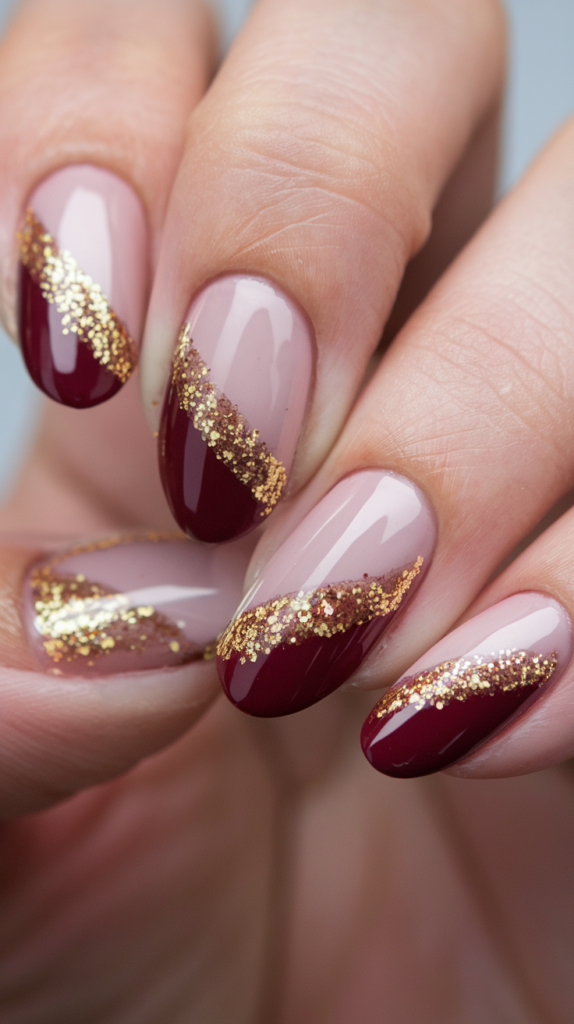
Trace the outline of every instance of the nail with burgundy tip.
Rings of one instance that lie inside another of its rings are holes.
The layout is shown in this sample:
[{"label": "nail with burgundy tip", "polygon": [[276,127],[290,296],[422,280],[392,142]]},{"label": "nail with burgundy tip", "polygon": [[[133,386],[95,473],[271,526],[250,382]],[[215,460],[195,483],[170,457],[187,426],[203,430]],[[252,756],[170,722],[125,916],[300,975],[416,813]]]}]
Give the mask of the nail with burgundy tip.
[{"label": "nail with burgundy tip", "polygon": [[148,234],[145,214],[139,197],[127,183],[110,171],[92,165],[71,165],[56,171],[38,185],[29,198],[18,235],[19,258],[17,312],[21,348],[29,374],[38,387],[51,398],[64,405],[80,409],[100,404],[118,392],[134,370],[143,327],[148,283]]},{"label": "nail with burgundy tip", "polygon": [[24,586],[23,617],[28,640],[42,670],[59,675],[96,676],[173,666],[214,655],[214,641],[228,620],[242,592],[245,573],[253,546],[243,541],[221,548],[209,548],[192,544],[185,538],[154,534],[139,536],[106,538],[56,554],[31,567]]},{"label": "nail with burgundy tip", "polygon": [[354,474],[339,482],[307,515],[270,560],[219,640],[217,665],[224,691],[235,706],[254,716],[269,717],[293,713],[314,704],[345,682],[356,670],[418,587],[429,565],[435,542],[435,520],[421,492],[409,481],[391,472],[371,470]]},{"label": "nail with burgundy tip", "polygon": [[374,768],[387,775],[405,778],[427,775],[447,768],[467,756],[521,713],[560,676],[570,657],[572,645],[572,631],[569,617],[561,605],[545,595],[529,592],[515,595],[493,606],[457,628],[426,653],[380,700],[364,723],[361,736],[362,749]]},{"label": "nail with burgundy tip", "polygon": [[233,274],[210,283],[193,302],[181,330],[164,403],[160,429],[160,473],[166,495],[177,524],[190,536],[213,543],[230,540],[247,532],[264,522],[283,494],[294,457],[307,402],[313,363],[313,346],[309,325],[297,305],[268,280]]}]

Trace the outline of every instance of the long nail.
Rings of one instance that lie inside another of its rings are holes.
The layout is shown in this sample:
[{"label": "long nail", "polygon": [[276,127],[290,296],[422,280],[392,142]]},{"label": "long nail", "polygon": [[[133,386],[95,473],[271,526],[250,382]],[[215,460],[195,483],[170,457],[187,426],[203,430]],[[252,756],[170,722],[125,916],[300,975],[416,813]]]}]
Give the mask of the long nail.
[{"label": "long nail", "polygon": [[434,519],[420,491],[409,481],[390,472],[365,471],[346,478],[333,488],[303,520],[269,562],[218,643],[218,669],[225,692],[235,705],[254,716],[284,715],[308,707],[341,685],[358,667],[419,584],[431,558],[435,539]]},{"label": "long nail", "polygon": [[210,654],[213,643],[239,600],[252,545],[241,542],[223,549],[201,547],[183,539],[150,534],[142,538],[113,537],[75,548],[32,566],[24,588],[24,621],[29,641],[42,670],[69,675],[98,675],[178,665]]},{"label": "long nail", "polygon": [[123,386],[135,367],[144,318],[148,272],[148,236],[145,216],[140,200],[129,185],[112,172],[90,165],[71,165],[55,172],[42,182],[30,196],[18,236],[19,250],[18,316],[20,340],[26,367],[37,386],[55,401],[76,408],[87,408],[107,400]]},{"label": "long nail", "polygon": [[312,345],[309,327],[298,307],[270,282],[255,277],[227,276],[208,285],[191,306],[180,335],[163,409],[160,433],[160,469],[163,485],[176,521],[186,533],[206,542],[221,542],[239,536],[263,522],[282,496],[294,456],[307,401],[312,369]]},{"label": "long nail", "polygon": [[521,593],[500,602],[456,629],[425,654],[379,701],[364,724],[361,737],[363,751],[374,768],[388,775],[405,778],[429,774],[448,767],[466,756],[523,711],[559,676],[569,659],[572,645],[571,624],[567,612],[555,601],[538,593]]}]

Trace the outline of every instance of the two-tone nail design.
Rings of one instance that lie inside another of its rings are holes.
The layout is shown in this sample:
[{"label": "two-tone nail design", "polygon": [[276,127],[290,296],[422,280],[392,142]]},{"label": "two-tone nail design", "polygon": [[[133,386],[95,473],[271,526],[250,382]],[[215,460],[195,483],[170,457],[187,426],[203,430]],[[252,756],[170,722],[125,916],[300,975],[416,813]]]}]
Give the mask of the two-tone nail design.
[{"label": "two-tone nail design", "polygon": [[431,560],[435,537],[434,519],[423,496],[412,483],[393,473],[372,470],[358,473],[339,482],[310,512],[270,560],[218,642],[218,669],[224,690],[234,704],[251,715],[272,716],[291,713],[311,705],[334,690],[353,674],[418,586]]},{"label": "two-tone nail design", "polygon": [[163,485],[176,521],[186,533],[206,542],[221,542],[237,537],[263,522],[281,498],[288,479],[306,407],[312,371],[312,343],[309,327],[299,308],[271,282],[248,276],[226,276],[207,286],[193,303],[183,325],[174,358],[171,377],[165,398],[160,431],[160,469]]},{"label": "two-tone nail design", "polygon": [[18,312],[20,343],[27,368],[36,385],[55,401],[77,408],[86,408],[107,400],[123,386],[135,367],[144,318],[148,272],[148,244],[146,220],[141,202],[128,184],[109,171],[91,165],[73,165],[55,172],[39,185],[30,196],[19,233]]},{"label": "two-tone nail design", "polygon": [[214,654],[213,644],[239,600],[251,547],[243,542],[222,549],[201,547],[181,538],[149,533],[142,537],[113,537],[78,546],[32,566],[25,583],[23,605],[25,628],[32,648],[42,670],[71,675],[97,675],[133,671],[176,665]]},{"label": "two-tone nail design", "polygon": [[379,701],[364,724],[361,739],[364,753],[375,768],[388,775],[405,778],[429,774],[448,767],[465,757],[510,722],[557,679],[569,660],[572,646],[571,623],[566,611],[555,601],[541,594],[528,592],[515,595],[495,605],[456,629],[425,654]]}]

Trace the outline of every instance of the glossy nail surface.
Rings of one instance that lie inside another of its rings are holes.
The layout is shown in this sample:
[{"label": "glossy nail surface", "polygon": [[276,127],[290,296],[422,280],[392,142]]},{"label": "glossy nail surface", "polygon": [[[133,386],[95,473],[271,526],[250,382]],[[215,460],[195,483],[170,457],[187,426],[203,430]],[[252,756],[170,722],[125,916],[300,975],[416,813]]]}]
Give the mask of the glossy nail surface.
[{"label": "glossy nail surface", "polygon": [[51,398],[73,408],[87,408],[109,399],[122,387],[135,367],[144,318],[148,275],[148,242],[146,220],[141,202],[130,186],[112,172],[90,165],[72,165],[56,171],[39,185],[30,196],[19,235],[18,312],[20,343],[27,368],[36,385]]},{"label": "glossy nail surface", "polygon": [[160,431],[160,471],[164,489],[177,523],[186,533],[206,542],[221,542],[237,537],[260,524],[274,508],[286,485],[306,407],[312,369],[312,344],[308,324],[297,306],[269,281],[245,276],[227,276],[207,286],[192,305],[182,329],[174,358],[171,380],[166,393]]},{"label": "glossy nail surface", "polygon": [[570,658],[572,643],[570,618],[558,603],[543,595],[529,592],[515,595],[488,609],[452,632],[423,656],[379,701],[364,724],[361,737],[363,751],[373,767],[388,775],[405,778],[429,774],[454,764],[484,742],[530,704],[550,682],[556,680]]},{"label": "glossy nail surface", "polygon": [[107,538],[55,555],[31,568],[24,589],[24,621],[29,641],[43,670],[59,674],[96,675],[142,670],[180,664],[203,657],[227,621],[240,596],[252,546],[243,542],[220,549],[200,547],[184,539],[151,534],[141,538]]},{"label": "glossy nail surface", "polygon": [[413,594],[429,564],[435,542],[435,521],[421,492],[409,481],[389,472],[365,471],[344,479],[331,490],[303,520],[267,564],[218,644],[218,669],[225,692],[235,705],[254,716],[284,715],[309,706],[339,687],[358,668],[407,599]]}]

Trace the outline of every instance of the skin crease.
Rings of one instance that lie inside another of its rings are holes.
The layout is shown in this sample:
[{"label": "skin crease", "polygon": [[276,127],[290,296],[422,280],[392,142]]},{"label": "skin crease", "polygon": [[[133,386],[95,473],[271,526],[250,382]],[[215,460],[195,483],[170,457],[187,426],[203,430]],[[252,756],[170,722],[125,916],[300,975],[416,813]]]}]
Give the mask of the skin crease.
[{"label": "skin crease", "polygon": [[[341,1024],[351,1021],[561,1023],[571,1013],[572,997],[568,950],[572,949],[572,781],[568,766],[551,768],[530,777],[473,782],[444,777],[400,784],[377,776],[363,760],[356,738],[375,694],[335,694],[320,705],[285,722],[253,723],[218,699],[190,732],[184,732],[217,692],[211,671],[144,680],[127,679],[102,690],[63,687],[30,671],[18,632],[17,601],[20,575],[35,551],[30,547],[2,553],[0,658],[7,667],[1,681],[2,806],[9,820],[2,828],[0,999],[4,1021],[85,1022]],[[80,414],[47,406],[39,440],[0,519],[2,529],[74,536],[134,527],[161,527],[172,524],[155,473],[155,450],[143,419],[135,380],[109,406]],[[539,546],[479,599],[487,604],[504,596],[506,587],[546,587],[568,604],[568,571],[563,566],[564,536],[554,534],[550,554]],[[490,431],[501,412],[494,403],[461,458],[476,458],[480,442],[491,459]],[[348,463],[369,459],[370,434],[358,454],[360,430],[353,421]],[[406,667],[410,653],[397,637],[395,663]],[[365,417],[373,417],[374,390],[367,393]],[[85,786],[93,786],[54,807],[50,803]]]}]

